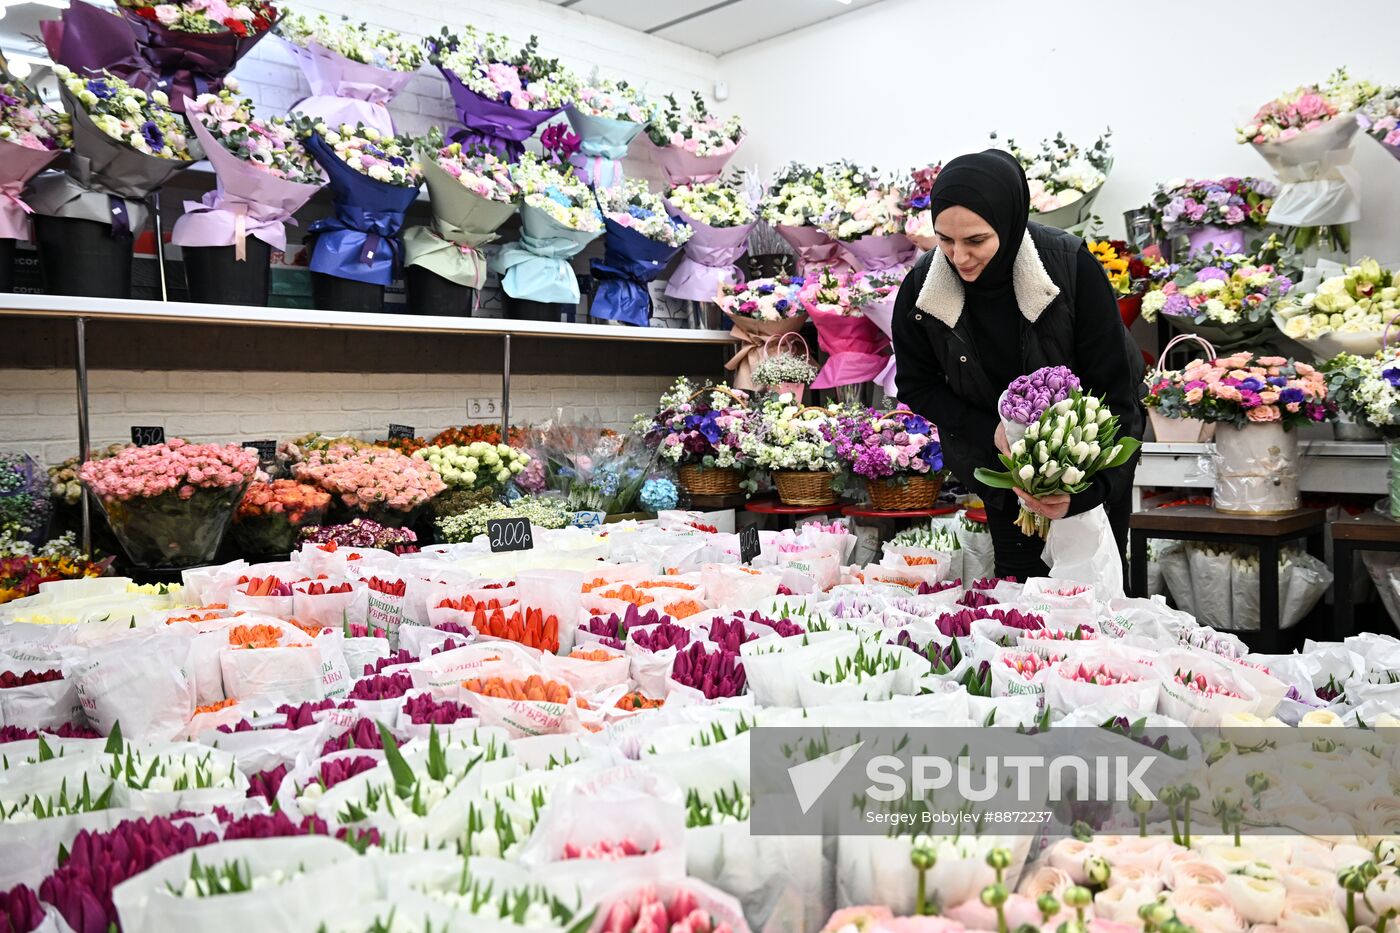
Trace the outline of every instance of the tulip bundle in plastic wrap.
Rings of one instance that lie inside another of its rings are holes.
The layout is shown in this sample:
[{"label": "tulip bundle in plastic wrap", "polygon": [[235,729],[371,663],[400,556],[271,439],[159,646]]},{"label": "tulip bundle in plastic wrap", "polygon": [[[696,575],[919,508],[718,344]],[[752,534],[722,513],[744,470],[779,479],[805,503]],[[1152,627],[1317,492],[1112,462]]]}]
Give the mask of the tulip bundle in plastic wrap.
[{"label": "tulip bundle in plastic wrap", "polygon": [[[1197,618],[1202,624],[1228,631],[1258,631],[1260,627],[1260,560],[1257,550],[1240,547],[1216,547],[1194,543],[1168,542],[1159,549],[1157,559],[1167,588],[1177,605]],[[1333,580],[1333,574],[1322,561],[1300,550],[1286,549],[1280,555],[1278,569],[1279,628],[1288,628],[1302,621],[1322,597]]]}]

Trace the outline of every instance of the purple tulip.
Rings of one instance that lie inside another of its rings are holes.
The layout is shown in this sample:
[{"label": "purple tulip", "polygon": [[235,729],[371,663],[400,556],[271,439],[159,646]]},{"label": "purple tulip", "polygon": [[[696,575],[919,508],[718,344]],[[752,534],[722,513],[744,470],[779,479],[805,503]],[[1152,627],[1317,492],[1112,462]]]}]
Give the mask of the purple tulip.
[{"label": "purple tulip", "polygon": [[599,641],[606,646],[621,650],[630,630],[657,625],[664,621],[669,623],[669,618],[653,609],[641,614],[636,605],[629,605],[622,616],[614,613],[605,618],[600,616],[592,617],[583,630],[593,635],[600,636]]},{"label": "purple tulip", "polygon": [[709,631],[709,641],[716,644],[726,651],[737,654],[742,644],[760,637],[759,633],[746,630],[743,620],[728,620],[720,619],[713,622]]},{"label": "purple tulip", "polygon": [[304,702],[294,707],[288,704],[284,704],[278,707],[276,713],[285,714],[286,718],[284,727],[290,730],[297,730],[314,725],[317,721],[314,715],[317,712],[335,708],[336,704],[334,700],[327,699],[314,703]]},{"label": "purple tulip", "polygon": [[1045,628],[1043,617],[1034,613],[1023,613],[1018,610],[1012,609],[1010,610],[993,610],[989,612],[987,617],[995,620],[1007,627],[1023,630],[1040,630]]},{"label": "purple tulip", "polygon": [[352,700],[381,700],[401,697],[413,688],[412,678],[407,672],[399,672],[389,675],[371,675],[357,681],[347,696]]},{"label": "purple tulip", "polygon": [[1014,577],[993,577],[989,578],[983,578],[975,581],[971,584],[970,589],[975,590],[992,590],[1000,583],[1004,582],[1013,583],[1020,582]]},{"label": "purple tulip", "polygon": [[382,749],[382,742],[377,723],[362,717],[351,728],[341,735],[326,742],[321,751],[321,756],[352,748],[373,749]]},{"label": "purple tulip", "polygon": [[38,927],[46,915],[34,891],[25,885],[19,885],[8,891],[0,891],[0,918],[4,918],[5,925],[2,929],[8,933],[28,933]]},{"label": "purple tulip", "polygon": [[403,711],[409,716],[411,723],[418,724],[450,725],[460,719],[469,718],[473,715],[470,707],[452,700],[437,700],[430,695],[424,694],[406,701]]},{"label": "purple tulip", "polygon": [[358,774],[372,769],[377,766],[377,760],[368,756],[358,756],[351,758],[343,758],[332,761],[322,762],[320,766],[320,780],[326,790]]},{"label": "purple tulip", "polygon": [[741,612],[736,612],[733,618],[769,628],[775,633],[783,637],[806,634],[804,628],[788,619],[777,619],[766,617],[755,610],[746,615]]},{"label": "purple tulip", "polygon": [[629,636],[634,643],[646,650],[653,652],[673,647],[682,648],[691,643],[691,630],[668,621],[655,624],[640,631],[631,631]]},{"label": "purple tulip", "polygon": [[378,659],[373,663],[364,665],[363,677],[378,674],[386,668],[392,666],[417,662],[419,658],[411,654],[405,649],[401,648],[393,654]]},{"label": "purple tulip", "polygon": [[673,664],[671,675],[677,682],[701,691],[706,699],[737,696],[743,692],[746,686],[745,672],[737,654],[720,649],[712,653],[706,651],[704,643],[696,642],[678,654]]},{"label": "purple tulip", "polygon": [[75,725],[71,723],[65,723],[56,728],[46,728],[42,730],[30,730],[14,726],[7,726],[0,729],[0,745],[10,742],[37,739],[41,733],[60,738],[79,738],[90,739],[103,738],[102,734],[86,725]]},{"label": "purple tulip", "polygon": [[467,638],[472,638],[476,633],[472,629],[455,622],[448,621],[437,624],[434,628],[439,631],[460,636]]},{"label": "purple tulip", "polygon": [[979,609],[986,606],[995,604],[995,600],[984,592],[976,589],[965,592],[956,604],[974,609]]},{"label": "purple tulip", "polygon": [[431,650],[430,655],[435,655],[461,647],[465,646],[466,642],[459,642],[454,639],[450,638]]},{"label": "purple tulip", "polygon": [[916,591],[916,595],[931,595],[961,587],[961,580],[954,581],[946,581],[930,584],[922,581]]},{"label": "purple tulip", "polygon": [[1008,387],[999,409],[1003,418],[1026,426],[1038,420],[1047,408],[1070,395],[1074,391],[1080,388],[1080,381],[1068,367],[1058,366],[1042,368],[1030,374],[1017,377]]},{"label": "purple tulip", "polygon": [[288,772],[286,764],[280,764],[274,768],[256,773],[250,779],[250,785],[247,794],[248,798],[262,797],[270,804],[275,800],[279,789]]}]

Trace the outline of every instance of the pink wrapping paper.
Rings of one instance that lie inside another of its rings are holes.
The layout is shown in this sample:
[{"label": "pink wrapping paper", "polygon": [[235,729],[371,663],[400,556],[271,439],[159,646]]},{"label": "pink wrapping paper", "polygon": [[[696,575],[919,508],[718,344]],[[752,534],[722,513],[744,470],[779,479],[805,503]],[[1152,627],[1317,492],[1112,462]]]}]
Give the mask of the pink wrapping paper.
[{"label": "pink wrapping paper", "polygon": [[840,244],[819,228],[808,226],[797,226],[778,224],[775,228],[779,234],[798,254],[798,274],[805,275],[816,272],[823,268],[831,268],[833,272],[840,273],[854,270]]},{"label": "pink wrapping paper", "polygon": [[684,247],[683,259],[668,283],[665,292],[666,296],[686,300],[713,302],[722,283],[736,283],[743,280],[743,274],[735,264],[747,248],[748,235],[754,224],[728,228],[718,228],[693,220],[667,202],[666,207],[670,215],[683,217],[695,231]]},{"label": "pink wrapping paper", "polygon": [[[896,295],[892,293],[886,297],[868,304],[863,309],[866,316],[885,336],[888,340],[892,340],[892,320]],[[896,357],[891,353],[880,372],[873,379],[887,397],[893,398],[897,396],[896,376]]]},{"label": "pink wrapping paper", "polygon": [[386,134],[394,134],[394,127],[386,105],[407,87],[417,73],[390,70],[352,61],[311,41],[308,49],[287,42],[308,80],[313,94],[293,106],[293,110],[326,122],[329,126],[362,123]]},{"label": "pink wrapping paper", "polygon": [[737,352],[725,365],[726,370],[736,373],[733,383],[734,387],[746,391],[754,391],[757,387],[752,380],[752,372],[762,358],[761,350],[769,338],[782,334],[799,332],[809,319],[805,313],[776,321],[758,320],[730,315],[726,310],[733,324],[731,335],[740,343]]},{"label": "pink wrapping paper", "polygon": [[649,137],[643,134],[653,160],[662,167],[672,186],[711,181],[719,177],[737,149],[721,156],[698,156],[683,149],[669,146],[659,148]]},{"label": "pink wrapping paper", "polygon": [[[236,246],[239,261],[245,258],[246,237],[251,235],[280,251],[286,250],[286,223],[295,223],[291,216],[318,191],[321,186],[287,181],[255,168],[232,153],[210,134],[197,117],[189,122],[216,174],[218,188],[204,195],[202,201],[185,201],[185,212],[173,227],[171,242],[178,246],[203,247]],[[194,102],[186,99],[188,109]]]},{"label": "pink wrapping paper", "polygon": [[890,359],[890,340],[873,321],[863,315],[855,317],[824,311],[809,302],[803,302],[817,328],[819,346],[829,356],[811,387],[820,389],[868,382],[880,377]]},{"label": "pink wrapping paper", "polygon": [[844,242],[841,245],[851,258],[854,265],[861,271],[880,272],[906,268],[918,258],[918,248],[903,232],[889,235],[868,235],[854,241]]},{"label": "pink wrapping paper", "polygon": [[57,150],[37,150],[6,141],[0,141],[0,239],[31,240],[29,217],[33,210],[20,198],[27,182],[62,153]]}]

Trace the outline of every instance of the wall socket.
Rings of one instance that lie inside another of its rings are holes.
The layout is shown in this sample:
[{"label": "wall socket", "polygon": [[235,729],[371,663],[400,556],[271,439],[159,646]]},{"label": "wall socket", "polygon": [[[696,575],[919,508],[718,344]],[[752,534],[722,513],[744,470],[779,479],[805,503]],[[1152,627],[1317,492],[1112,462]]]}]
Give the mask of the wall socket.
[{"label": "wall socket", "polygon": [[500,401],[493,397],[467,398],[467,417],[472,418],[499,418],[501,414],[501,408]]}]

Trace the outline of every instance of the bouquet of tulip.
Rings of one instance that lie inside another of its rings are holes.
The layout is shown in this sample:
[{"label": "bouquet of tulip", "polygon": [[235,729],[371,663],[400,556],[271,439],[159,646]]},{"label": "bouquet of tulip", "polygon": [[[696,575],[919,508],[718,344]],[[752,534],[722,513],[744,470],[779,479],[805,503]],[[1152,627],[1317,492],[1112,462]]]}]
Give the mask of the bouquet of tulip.
[{"label": "bouquet of tulip", "polygon": [[590,309],[591,317],[619,321],[639,326],[648,326],[651,314],[651,301],[647,284],[663,272],[679,248],[689,241],[694,231],[685,221],[669,213],[662,198],[650,192],[645,182],[629,179],[609,188],[596,188],[598,204],[603,213],[605,228],[605,256],[592,260],[591,267],[598,285]]},{"label": "bouquet of tulip", "polygon": [[1258,422],[1281,422],[1287,430],[1308,423],[1326,421],[1335,409],[1323,374],[1308,364],[1294,362],[1281,357],[1257,357],[1246,351],[1212,361],[1194,360],[1181,371],[1180,378],[1160,383],[1151,390],[1144,403],[1173,418],[1195,418],[1209,422],[1222,422],[1239,427]]},{"label": "bouquet of tulip", "polygon": [[31,239],[28,215],[30,208],[19,197],[26,183],[55,159],[61,151],[72,146],[71,118],[64,112],[55,111],[37,98],[25,85],[14,79],[0,80],[0,188],[6,195],[0,203],[0,239]]},{"label": "bouquet of tulip", "polygon": [[1120,297],[1127,296],[1134,293],[1139,283],[1149,278],[1151,273],[1150,267],[1133,253],[1130,246],[1123,240],[1097,240],[1090,238],[1086,242],[1090,251],[1103,267],[1116,294]]},{"label": "bouquet of tulip", "polygon": [[1366,258],[1356,265],[1339,270],[1339,274],[1312,283],[1313,271],[1275,307],[1274,321],[1284,335],[1303,344],[1320,358],[1327,358],[1343,353],[1369,357],[1380,349],[1387,326],[1400,317],[1400,287],[1392,271],[1382,268],[1375,259]]},{"label": "bouquet of tulip", "polygon": [[580,296],[577,278],[568,260],[580,252],[603,232],[604,222],[592,192],[573,172],[572,168],[565,170],[528,152],[511,167],[511,176],[521,193],[522,240],[504,245],[492,261],[491,268],[502,276],[502,289],[512,298],[542,302],[578,304]]},{"label": "bouquet of tulip", "polygon": [[1113,165],[1109,145],[1110,131],[1105,131],[1088,150],[1067,141],[1061,132],[1052,139],[1042,140],[1038,151],[1022,150],[1013,139],[1006,139],[1006,148],[1021,164],[1028,178],[1032,219],[1050,226],[1068,228],[1087,220],[1092,204]]},{"label": "bouquet of tulip", "polygon": [[1271,259],[1266,249],[1257,256],[1212,251],[1199,253],[1188,262],[1161,267],[1153,272],[1153,279],[1164,284],[1144,294],[1141,316],[1151,323],[1162,313],[1180,330],[1203,336],[1218,347],[1232,347],[1257,338],[1269,324],[1274,305],[1292,290],[1293,282],[1286,263]]},{"label": "bouquet of tulip", "polygon": [[175,174],[203,155],[189,139],[184,119],[170,109],[168,97],[161,91],[147,93],[107,73],[86,78],[59,64],[55,66],[62,99],[72,120],[74,153],[81,158],[71,159],[65,174],[51,173],[32,180],[30,206],[41,215],[91,220],[110,225],[117,236],[142,229],[148,214],[143,200]]},{"label": "bouquet of tulip", "polygon": [[570,124],[580,139],[579,150],[569,158],[586,182],[599,189],[616,187],[623,182],[620,160],[624,158],[633,139],[642,131],[651,111],[651,102],[640,88],[634,88],[626,82],[602,78],[588,82],[577,88],[573,100],[564,108]]},{"label": "bouquet of tulip", "polygon": [[904,193],[904,199],[901,205],[905,215],[905,234],[919,250],[931,250],[936,246],[930,202],[931,190],[942,167],[942,162],[916,169],[911,173],[910,182]]},{"label": "bouquet of tulip", "polygon": [[[741,447],[751,416],[724,386],[716,386],[710,392],[697,394],[696,389],[685,377],[681,377],[661,396],[657,413],[652,416],[638,415],[636,428],[643,432],[648,440],[658,446],[660,457],[674,465],[696,465],[708,468],[747,468],[751,463]],[[738,392],[737,397],[742,400],[745,396]]]},{"label": "bouquet of tulip", "polygon": [[[978,481],[993,488],[1021,490],[1033,497],[1078,493],[1087,490],[1095,473],[1123,465],[1136,453],[1141,443],[1133,437],[1118,437],[1118,419],[1097,397],[1085,394],[1076,388],[1065,398],[1050,405],[1011,447],[1011,453],[999,455],[1006,472],[978,468],[974,474]],[[1022,505],[1017,523],[1024,534],[1046,536],[1051,522]]]},{"label": "bouquet of tulip", "polygon": [[406,137],[387,136],[372,127],[341,125],[337,130],[318,122],[304,140],[308,150],[328,175],[335,209],[334,216],[312,222],[307,231],[315,236],[310,265],[312,272],[374,285],[388,285],[402,253],[402,231],[408,206],[416,199],[423,172],[413,156],[413,141]]},{"label": "bouquet of tulip", "polygon": [[298,137],[296,129],[283,118],[256,118],[251,100],[237,98],[238,85],[229,78],[221,92],[202,95],[186,104],[185,112],[200,143],[217,174],[218,187],[197,202],[185,202],[186,213],[175,223],[171,242],[182,247],[234,247],[236,260],[246,260],[246,238],[251,235],[280,251],[286,250],[285,223],[314,195],[324,181],[324,175]]},{"label": "bouquet of tulip", "polygon": [[1067,366],[1042,367],[1029,375],[1017,377],[999,398],[998,409],[1009,443],[1014,443],[1022,437],[1029,426],[1038,422],[1049,407],[1067,398],[1082,388],[1079,379]]},{"label": "bouquet of tulip", "polygon": [[386,525],[399,526],[411,524],[415,513],[431,499],[446,489],[446,483],[428,463],[382,448],[354,448],[338,445],[323,451],[315,451],[292,469],[296,479],[312,484],[337,497],[339,505],[348,513],[371,518]]},{"label": "bouquet of tulip", "polygon": [[1357,122],[1366,133],[1382,145],[1396,158],[1400,158],[1400,87],[1389,86],[1382,89],[1361,107],[1357,114]]},{"label": "bouquet of tulip", "polygon": [[693,92],[688,107],[682,105],[674,95],[666,95],[664,106],[658,103],[654,106],[645,131],[654,148],[654,156],[661,165],[671,185],[688,185],[717,179],[745,135],[740,118],[735,116],[724,119],[710,113],[700,92]]},{"label": "bouquet of tulip", "polygon": [[281,17],[275,30],[288,44],[310,83],[312,95],[293,106],[293,110],[330,125],[363,124],[390,136],[395,130],[386,105],[410,83],[426,57],[421,44],[393,32],[374,30],[365,24],[344,19],[334,23],[322,13],[313,18],[293,13]]},{"label": "bouquet of tulip", "polygon": [[667,211],[687,221],[694,232],[685,249],[683,260],[669,279],[665,293],[668,297],[696,301],[714,301],[721,283],[742,281],[743,275],[735,264],[747,248],[749,234],[758,219],[741,189],[737,177],[731,178],[684,184],[671,188],[667,195]]},{"label": "bouquet of tulip", "polygon": [[1230,253],[1243,252],[1247,245],[1244,241],[1244,228],[1263,228],[1280,187],[1270,180],[1253,177],[1223,177],[1214,179],[1178,179],[1157,185],[1148,205],[1154,228],[1162,236],[1171,237],[1185,232],[1190,238],[1193,252],[1208,244]]},{"label": "bouquet of tulip", "polygon": [[231,533],[235,542],[244,553],[252,555],[278,555],[295,551],[302,526],[320,524],[331,501],[331,495],[316,487],[281,478],[272,482],[254,482],[235,512]]},{"label": "bouquet of tulip", "polygon": [[182,566],[211,561],[235,509],[258,469],[257,452],[234,445],[201,445],[174,438],[166,443],[145,447],[131,447],[112,457],[85,462],[80,471],[81,480],[102,505],[111,526],[131,561],[138,566]]},{"label": "bouquet of tulip", "polygon": [[819,345],[829,355],[813,387],[822,389],[877,380],[889,396],[894,392],[893,361],[889,336],[880,324],[888,315],[871,311],[888,312],[899,283],[899,277],[877,274],[837,272],[824,268],[818,276],[808,276],[798,297],[817,328]]}]

